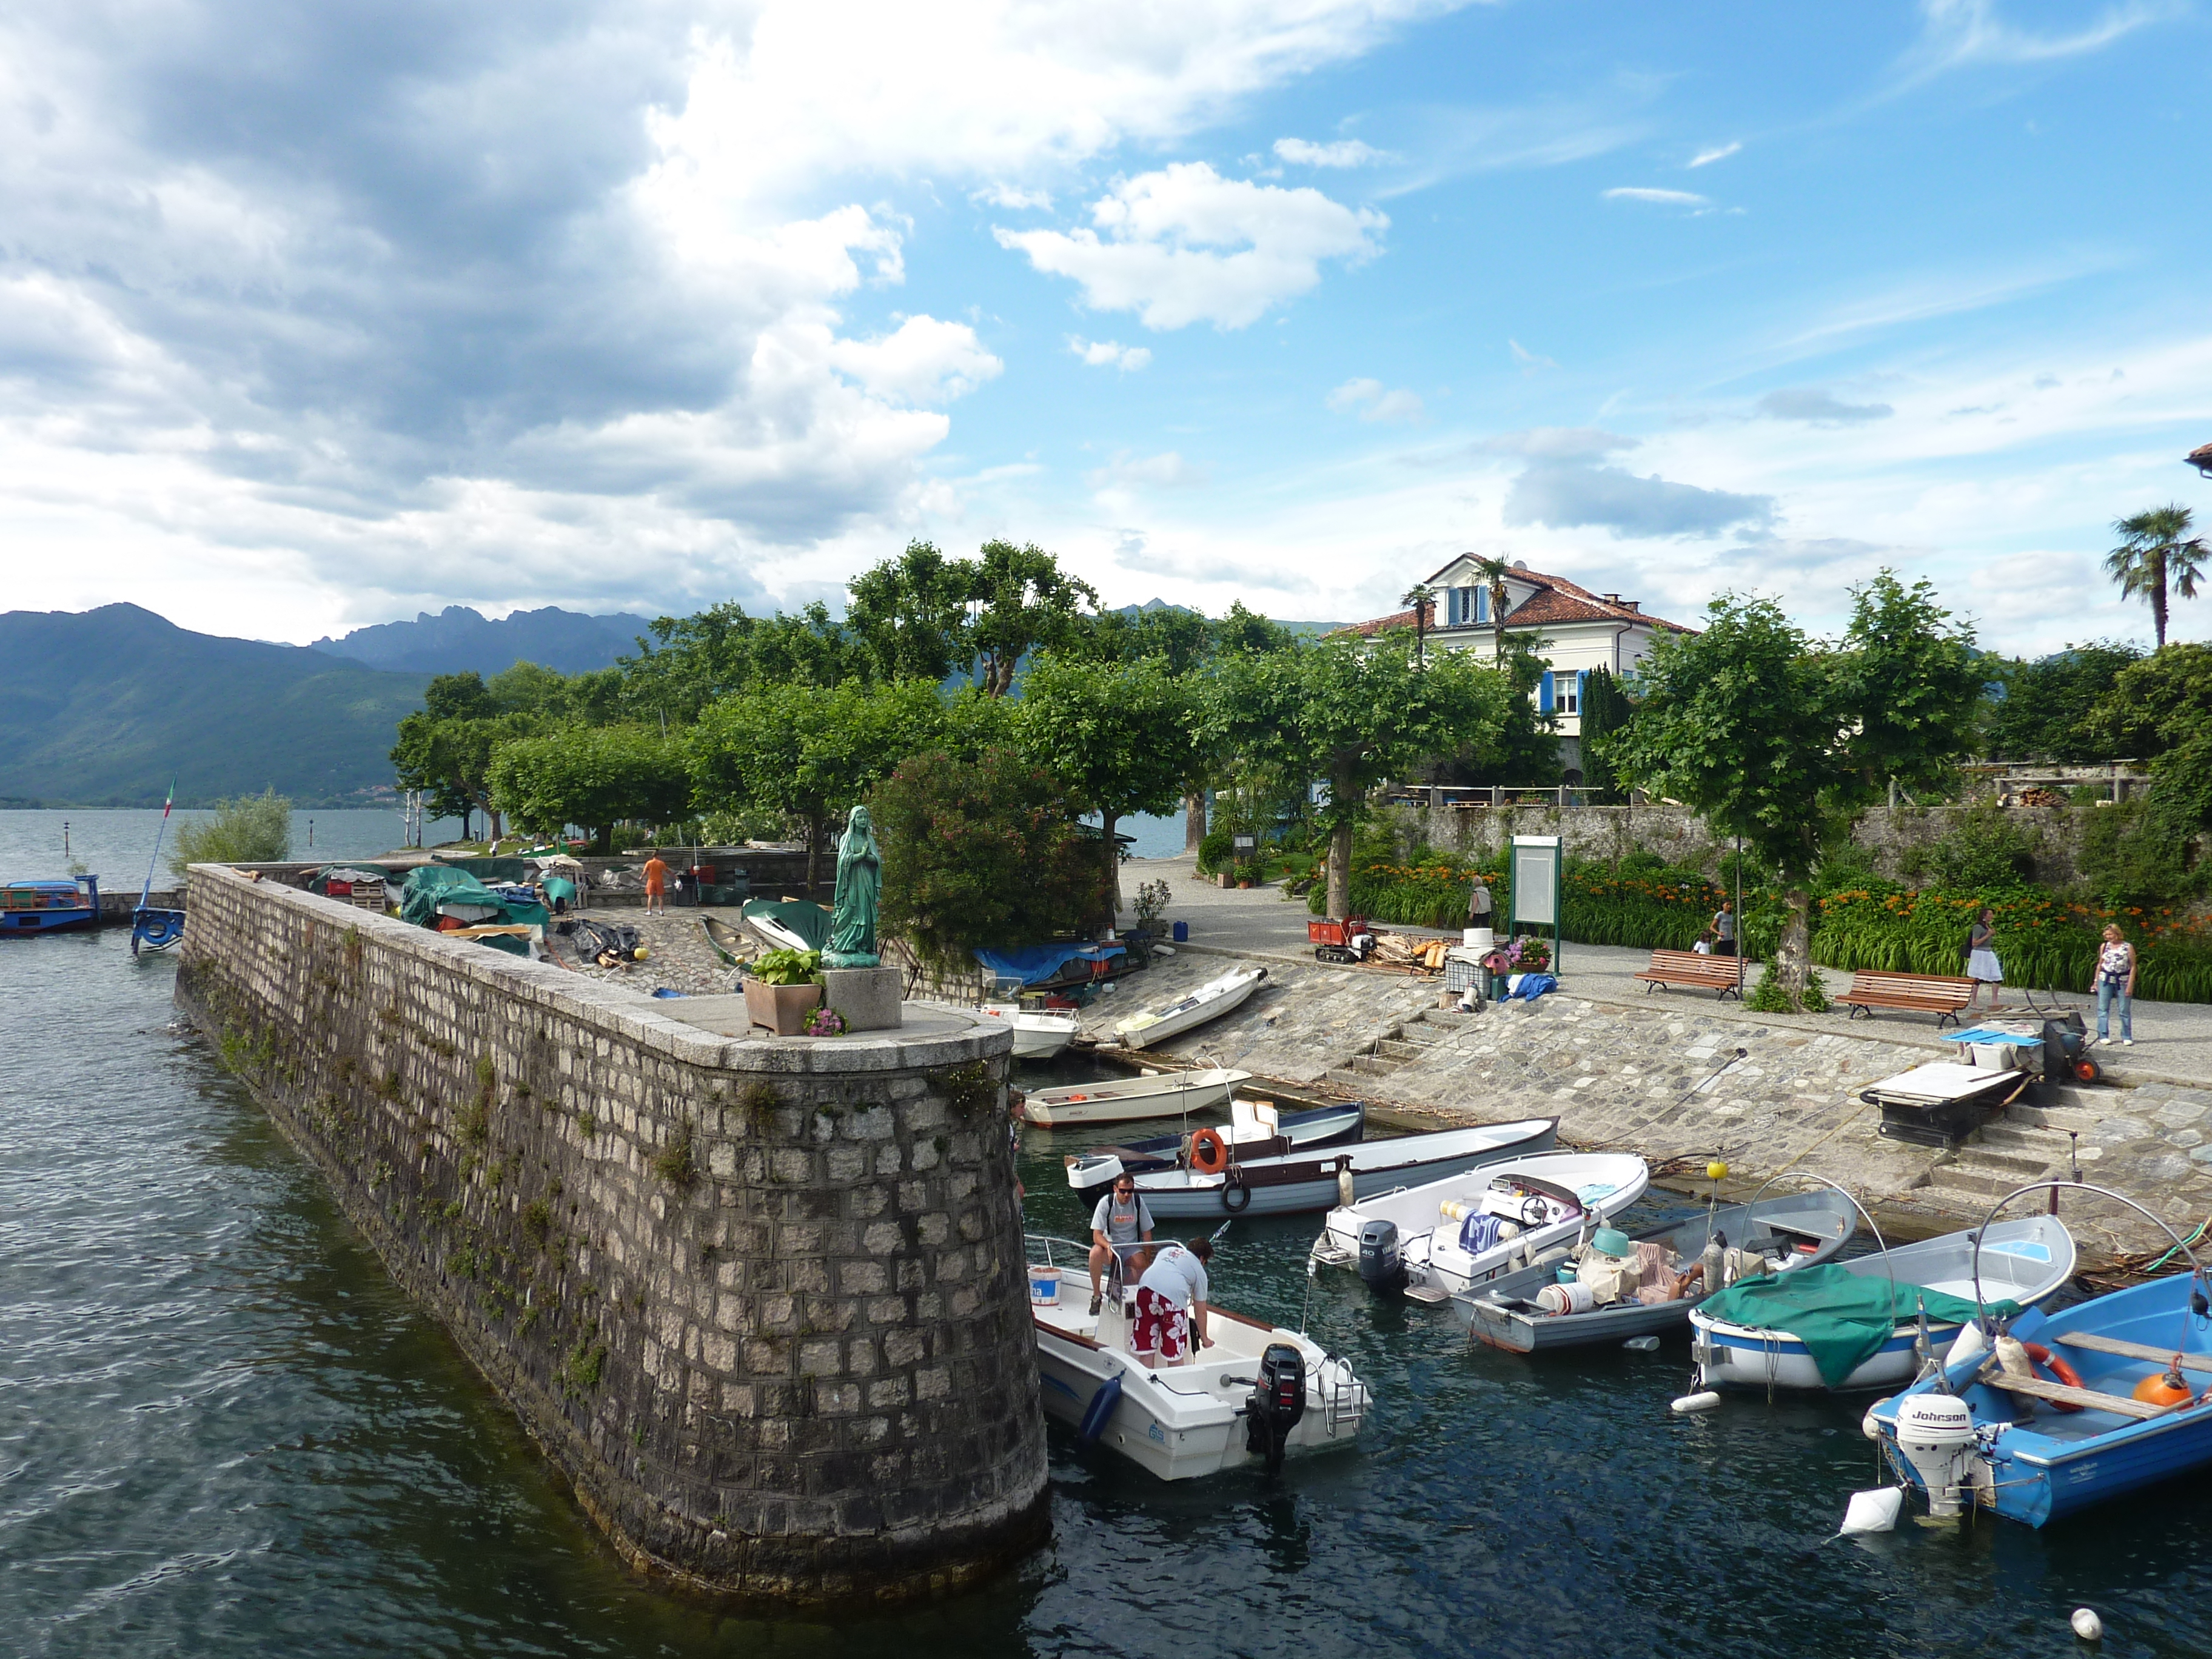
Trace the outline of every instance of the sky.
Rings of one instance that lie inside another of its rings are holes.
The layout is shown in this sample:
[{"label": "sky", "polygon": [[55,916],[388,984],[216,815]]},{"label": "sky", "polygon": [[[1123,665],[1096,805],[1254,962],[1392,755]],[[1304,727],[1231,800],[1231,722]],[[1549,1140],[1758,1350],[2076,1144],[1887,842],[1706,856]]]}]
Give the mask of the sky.
[{"label": "sky", "polygon": [[[130,599],[200,630],[296,641],[449,605],[679,613],[732,598],[754,611],[841,596],[842,581],[920,538],[960,554],[995,536],[1050,548],[1114,605],[1152,599],[1336,621],[1376,616],[1462,550],[1507,556],[1686,622],[1722,592],[1765,592],[1817,631],[1839,628],[1852,586],[1885,566],[1928,579],[1993,648],[2029,653],[2150,630],[2100,573],[2115,517],[2174,501],[2212,525],[2212,489],[2180,458],[2212,437],[2210,0],[1865,0],[1849,8],[1601,0],[941,0],[933,6],[625,0],[247,5],[240,0],[80,1],[0,9],[0,531],[10,608],[69,610]],[[2211,594],[2176,606],[2175,637],[2212,637]]]}]

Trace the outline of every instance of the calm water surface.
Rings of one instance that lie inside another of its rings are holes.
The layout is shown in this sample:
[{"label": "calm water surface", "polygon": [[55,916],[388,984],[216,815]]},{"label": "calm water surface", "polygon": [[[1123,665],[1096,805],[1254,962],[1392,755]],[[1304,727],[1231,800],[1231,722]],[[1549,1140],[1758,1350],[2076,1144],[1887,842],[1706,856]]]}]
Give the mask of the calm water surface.
[{"label": "calm water surface", "polygon": [[[924,1614],[859,1624],[734,1620],[640,1589],[580,1520],[475,1374],[398,1293],[260,1111],[172,1021],[173,963],[131,961],[121,931],[6,942],[0,974],[0,1654],[815,1655],[961,1659],[1012,1654],[1199,1656],[2054,1655],[2077,1651],[2064,1615],[2085,1601],[2104,1612],[2109,1655],[2212,1650],[2212,1522],[2197,1492],[2179,1487],[2041,1534],[2008,1525],[1829,1542],[1849,1492],[1872,1483],[1856,1405],[1736,1399],[1709,1418],[1673,1421],[1666,1403],[1685,1386],[1685,1348],[1543,1364],[1474,1350],[1438,1310],[1373,1304],[1348,1274],[1326,1275],[1312,1292],[1310,1328],[1352,1356],[1381,1396],[1364,1450],[1293,1464],[1278,1483],[1242,1474],[1170,1489],[1053,1433],[1054,1546],[991,1589]],[[1221,1301],[1295,1322],[1312,1221],[1238,1222],[1217,1266]],[[1074,1139],[1031,1131],[1023,1151],[1036,1227],[1067,1235],[1082,1224],[1058,1170]]]}]

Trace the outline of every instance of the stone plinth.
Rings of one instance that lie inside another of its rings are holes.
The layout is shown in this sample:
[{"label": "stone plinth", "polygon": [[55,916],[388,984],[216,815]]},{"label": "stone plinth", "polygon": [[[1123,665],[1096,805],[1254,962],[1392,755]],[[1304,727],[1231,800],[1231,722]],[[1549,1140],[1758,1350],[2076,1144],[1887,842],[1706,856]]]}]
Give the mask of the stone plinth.
[{"label": "stone plinth", "polygon": [[896,1029],[902,1024],[902,974],[895,968],[876,967],[823,969],[824,1002],[843,1018],[848,1032],[856,1033]]},{"label": "stone plinth", "polygon": [[1046,1536],[1046,1462],[1003,1084],[1012,1034],[992,1022],[931,1008],[899,1031],[817,1040],[750,1036],[739,997],[658,1000],[212,866],[194,868],[177,995],[330,1186],[404,1288],[439,1318],[572,1483],[579,1503],[635,1566],[714,1594],[777,1601],[889,1601],[959,1588],[1019,1557]]}]

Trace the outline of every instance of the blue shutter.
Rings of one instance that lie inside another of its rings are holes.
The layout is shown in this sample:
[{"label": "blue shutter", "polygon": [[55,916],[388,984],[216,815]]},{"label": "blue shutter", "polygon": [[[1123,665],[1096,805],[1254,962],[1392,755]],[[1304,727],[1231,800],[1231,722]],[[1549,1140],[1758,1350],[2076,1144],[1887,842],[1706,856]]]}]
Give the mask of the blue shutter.
[{"label": "blue shutter", "polygon": [[1474,622],[1486,623],[1489,620],[1489,598],[1486,587],[1478,586],[1473,590],[1474,603]]},{"label": "blue shutter", "polygon": [[1540,682],[1538,707],[1540,713],[1549,714],[1554,710],[1554,678],[1551,670],[1543,671]]},{"label": "blue shutter", "polygon": [[1578,720],[1585,711],[1585,704],[1587,671],[1577,671],[1576,675],[1577,716]]},{"label": "blue shutter", "polygon": [[1456,627],[1460,622],[1460,589],[1449,587],[1446,591],[1445,624],[1449,627]]}]

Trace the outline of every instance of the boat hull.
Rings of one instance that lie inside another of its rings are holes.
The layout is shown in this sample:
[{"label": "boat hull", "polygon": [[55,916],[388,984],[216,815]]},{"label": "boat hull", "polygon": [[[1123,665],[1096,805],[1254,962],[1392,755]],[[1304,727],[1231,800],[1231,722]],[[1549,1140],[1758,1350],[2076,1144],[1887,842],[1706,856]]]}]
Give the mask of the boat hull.
[{"label": "boat hull", "polygon": [[1153,1024],[1132,1030],[1126,1021],[1115,1028],[1116,1039],[1126,1049],[1144,1050],[1232,1012],[1250,997],[1267,976],[1262,968],[1220,994],[1193,1008],[1166,1016]]},{"label": "boat hull", "polygon": [[72,909],[38,913],[18,913],[0,916],[0,937],[28,935],[94,927],[100,919],[96,909]]},{"label": "boat hull", "polygon": [[[1085,1155],[1071,1155],[1067,1160],[1068,1184],[1079,1195],[1102,1195],[1121,1172],[1139,1176],[1174,1168],[1181,1144],[1181,1134],[1152,1137]],[[1312,1152],[1361,1142],[1364,1131],[1364,1105],[1354,1103],[1341,1107],[1323,1108],[1286,1115],[1279,1121],[1283,1152]]]},{"label": "boat hull", "polygon": [[[1459,1249],[1455,1237],[1440,1229],[1407,1242],[1407,1260],[1410,1280],[1458,1294],[1485,1284],[1543,1251],[1570,1243],[1637,1201],[1648,1188],[1649,1167],[1633,1155],[1567,1153],[1507,1160],[1476,1171],[1483,1185],[1511,1172],[1553,1181],[1563,1189],[1576,1188],[1582,1214],[1565,1217],[1473,1255]],[[1443,1178],[1416,1189],[1416,1194],[1434,1194],[1425,1205],[1431,1214],[1455,1182]],[[1352,1211],[1332,1213],[1328,1233],[1343,1248],[1346,1224],[1338,1218],[1358,1216],[1357,1205]],[[1358,1222],[1350,1220],[1348,1260],[1357,1262]]]},{"label": "boat hull", "polygon": [[1019,1110],[1023,1121],[1036,1127],[1056,1129],[1177,1115],[1188,1111],[1213,1110],[1227,1107],[1234,1085],[1249,1079],[1250,1073],[1215,1067],[1204,1072],[1164,1073],[1132,1083],[1156,1085],[1147,1089],[1125,1083],[1054,1090],[1031,1094]]},{"label": "boat hull", "polygon": [[0,937],[33,935],[95,927],[100,916],[98,878],[91,876],[0,884]]},{"label": "boat hull", "polygon": [[[1314,1170],[1312,1176],[1265,1179],[1288,1171],[1267,1168],[1281,1160],[1265,1160],[1250,1166],[1236,1166],[1221,1176],[1200,1176],[1183,1170],[1138,1178],[1137,1188],[1155,1217],[1190,1218],[1302,1213],[1336,1207],[1341,1197],[1334,1159],[1292,1154],[1293,1170]],[[1435,1180],[1549,1148],[1556,1143],[1556,1119],[1520,1138],[1411,1165],[1400,1163],[1352,1170],[1355,1200],[1421,1182]],[[1398,1141],[1362,1143],[1359,1152],[1419,1142],[1425,1137],[1410,1136]]]}]

